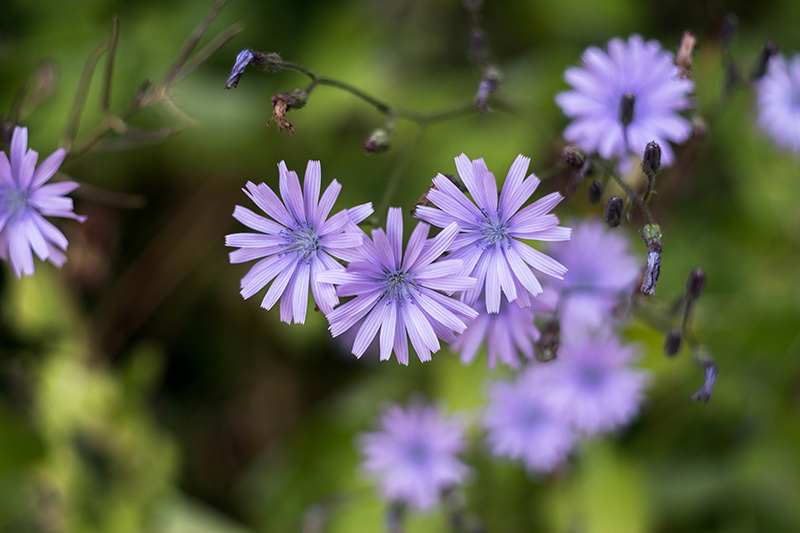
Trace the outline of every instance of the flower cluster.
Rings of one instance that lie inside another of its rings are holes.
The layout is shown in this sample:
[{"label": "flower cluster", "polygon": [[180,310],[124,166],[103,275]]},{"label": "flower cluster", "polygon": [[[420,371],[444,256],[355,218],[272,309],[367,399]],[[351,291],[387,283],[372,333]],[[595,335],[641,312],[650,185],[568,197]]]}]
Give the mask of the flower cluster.
[{"label": "flower cluster", "polygon": [[488,432],[487,439],[493,453],[498,456],[521,460],[530,471],[550,472],[564,462],[580,437],[607,432],[627,424],[639,412],[648,375],[629,366],[636,358],[636,350],[629,346],[622,346],[617,338],[608,331],[590,332],[585,329],[583,333],[566,338],[555,361],[545,364],[531,365],[512,382],[498,382],[490,388],[490,401],[484,416],[484,425]]},{"label": "flower cluster", "polygon": [[12,135],[9,157],[5,152],[0,152],[0,257],[9,261],[17,278],[34,275],[33,253],[43,261],[48,261],[58,267],[62,266],[66,260],[64,253],[69,243],[63,233],[43,217],[45,216],[72,218],[83,222],[86,218],[74,213],[72,199],[64,196],[78,187],[77,182],[67,181],[45,185],[54,176],[67,154],[66,150],[58,149],[37,167],[38,153],[28,147],[28,128],[16,127]]},{"label": "flower cluster", "polygon": [[[238,205],[233,217],[260,233],[239,233],[226,236],[226,245],[240,248],[229,255],[232,263],[259,260],[241,281],[241,295],[248,299],[272,282],[261,305],[268,310],[281,298],[281,320],[301,324],[306,317],[309,283],[316,305],[326,315],[334,338],[357,326],[352,352],[359,358],[378,336],[381,360],[388,360],[394,352],[399,363],[408,365],[409,342],[423,363],[440,349],[440,340],[453,343],[484,310],[518,322],[520,329],[508,327],[507,320],[482,317],[473,325],[485,333],[471,334],[463,358],[472,359],[482,336],[488,333],[500,348],[489,357],[515,366],[514,344],[532,357],[532,341],[538,334],[532,320],[532,299],[543,291],[532,269],[560,278],[567,271],[562,265],[521,240],[559,241],[569,239],[570,229],[558,226],[558,219],[549,212],[562,198],[555,192],[523,208],[540,182],[534,175],[525,178],[529,160],[520,155],[512,165],[499,198],[495,178],[481,159],[470,161],[463,153],[455,163],[474,203],[447,178],[438,174],[427,197],[437,207],[419,207],[416,216],[443,229],[434,237],[429,239],[430,225],[422,221],[415,226],[404,252],[402,210],[390,207],[385,228],[374,229],[369,237],[357,225],[373,212],[369,203],[327,218],[341,187],[334,181],[319,201],[321,174],[318,161],[308,163],[303,189],[296,174],[288,170],[283,162],[279,165],[281,200],[267,185],[248,183],[245,192],[272,221]],[[520,309],[501,311],[501,292]],[[478,310],[473,307],[479,296],[487,303]],[[339,306],[339,297],[352,298]],[[451,296],[459,292],[462,302]],[[479,325],[492,322],[491,328]]]}]

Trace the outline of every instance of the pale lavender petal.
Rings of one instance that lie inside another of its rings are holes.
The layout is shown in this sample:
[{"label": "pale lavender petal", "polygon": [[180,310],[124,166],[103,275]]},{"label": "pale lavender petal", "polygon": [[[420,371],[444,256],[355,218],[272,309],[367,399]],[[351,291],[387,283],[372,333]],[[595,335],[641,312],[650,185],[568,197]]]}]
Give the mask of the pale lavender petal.
[{"label": "pale lavender petal", "polygon": [[304,194],[305,211],[307,218],[307,222],[316,223],[318,219],[317,214],[317,208],[319,201],[319,197],[321,185],[321,166],[319,161],[310,160],[307,165],[304,180]]},{"label": "pale lavender petal", "polygon": [[[31,182],[30,187],[34,189],[39,187],[49,180],[57,171],[63,162],[67,154],[67,151],[63,149],[58,149],[41,163],[35,171]],[[71,191],[67,191],[61,194],[64,194]]]}]

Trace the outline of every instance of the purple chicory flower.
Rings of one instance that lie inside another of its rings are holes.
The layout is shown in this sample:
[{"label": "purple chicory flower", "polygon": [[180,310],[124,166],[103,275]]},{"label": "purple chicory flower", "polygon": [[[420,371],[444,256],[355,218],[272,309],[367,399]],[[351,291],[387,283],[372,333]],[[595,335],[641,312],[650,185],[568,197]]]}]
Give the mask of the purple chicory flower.
[{"label": "purple chicory flower", "polygon": [[485,288],[486,309],[490,314],[500,311],[501,290],[509,301],[517,301],[523,308],[531,305],[531,299],[542,292],[542,287],[533,272],[534,268],[556,278],[562,277],[567,269],[562,265],[521,240],[561,241],[570,239],[570,229],[558,226],[560,220],[553,214],[547,214],[563,199],[559,193],[552,193],[521,209],[541,181],[532,175],[525,179],[530,159],[519,155],[511,166],[498,200],[497,185],[494,175],[489,171],[483,159],[470,160],[462,153],[455,161],[458,172],[473,200],[471,200],[446,177],[440,174],[433,180],[434,186],[426,196],[437,207],[419,206],[416,210],[417,217],[441,228],[456,222],[462,231],[449,247],[450,258],[464,261],[465,273],[477,279],[477,285],[462,294],[462,300],[472,305]]},{"label": "purple chicory flower", "polygon": [[362,257],[351,262],[345,271],[330,271],[317,274],[318,282],[338,284],[338,296],[356,296],[327,314],[332,335],[336,338],[366,316],[353,343],[352,353],[360,358],[380,329],[380,360],[388,360],[394,350],[400,364],[408,365],[408,337],[421,362],[430,361],[431,353],[440,350],[439,338],[451,343],[455,338],[454,332],[461,333],[466,329],[465,321],[476,317],[477,313],[468,306],[442,293],[469,289],[475,285],[475,279],[464,275],[462,261],[451,259],[436,261],[457,236],[458,228],[454,222],[433,238],[427,239],[430,226],[419,222],[410,237],[404,256],[402,242],[403,232],[402,211],[398,208],[390,208],[387,219],[387,230],[379,229],[372,230],[372,240],[364,235],[364,245],[359,249]]},{"label": "purple chicory flower", "polygon": [[72,198],[64,196],[79,186],[73,180],[44,185],[56,172],[66,157],[67,151],[59,148],[37,167],[38,153],[28,147],[28,130],[23,127],[16,127],[13,131],[9,153],[10,159],[5,152],[0,152],[0,258],[10,261],[16,277],[34,275],[33,252],[43,261],[48,261],[60,268],[66,260],[65,251],[69,243],[61,231],[43,217],[48,216],[71,218],[83,222],[87,217],[74,214]]},{"label": "purple chicory flower", "polygon": [[569,270],[561,280],[550,280],[546,286],[547,292],[556,292],[562,332],[569,334],[575,327],[596,328],[609,319],[622,294],[632,289],[641,272],[641,266],[637,257],[629,253],[629,241],[617,230],[609,230],[605,224],[595,220],[581,223],[574,228],[571,241],[552,244],[549,253]]},{"label": "purple chicory flower", "polygon": [[463,482],[469,470],[456,456],[465,446],[464,431],[458,419],[444,417],[438,408],[419,403],[410,405],[406,410],[397,405],[389,407],[381,417],[379,431],[361,435],[361,447],[366,459],[363,467],[380,483],[385,498],[392,502],[404,503],[422,510],[431,510],[439,501],[441,492]]},{"label": "purple chicory flower", "polygon": [[553,407],[550,397],[553,388],[549,381],[549,367],[551,363],[531,365],[512,382],[496,382],[489,389],[490,399],[483,418],[483,424],[487,431],[487,440],[493,455],[521,460],[529,471],[548,472],[565,462],[575,443],[576,433],[568,421],[562,418]]},{"label": "purple chicory flower", "polygon": [[780,54],[776,54],[769,61],[766,74],[756,84],[757,91],[758,125],[778,146],[796,152],[800,149],[800,54],[795,54],[789,62]]},{"label": "purple chicory flower", "polygon": [[273,281],[261,304],[262,308],[269,309],[283,296],[280,307],[281,321],[288,323],[304,323],[307,312],[309,285],[317,306],[326,314],[339,302],[333,286],[316,281],[316,273],[345,268],[333,258],[347,259],[362,242],[363,232],[355,226],[373,213],[371,204],[364,204],[328,217],[342,186],[334,179],[320,198],[321,170],[319,161],[308,161],[303,190],[296,173],[288,170],[283,160],[279,165],[279,186],[282,202],[268,185],[248,182],[244,191],[259,208],[274,220],[267,219],[242,206],[236,206],[233,215],[240,222],[260,233],[239,233],[226,235],[225,246],[240,248],[230,253],[230,263],[240,263],[260,259],[241,280],[241,294],[246,300]]},{"label": "purple chicory flower", "polygon": [[544,304],[537,298],[530,307],[521,307],[502,299],[498,313],[487,313],[483,299],[479,299],[472,307],[480,314],[475,320],[467,324],[467,328],[450,346],[451,350],[459,354],[462,363],[468,364],[473,361],[482,345],[486,347],[488,369],[496,368],[498,360],[516,370],[520,365],[519,353],[529,360],[534,357],[534,343],[540,338],[540,333],[533,321],[537,312],[552,312],[553,308]]},{"label": "purple chicory flower", "polygon": [[548,378],[551,387],[550,398],[560,416],[571,423],[577,429],[589,434],[609,431],[626,424],[639,412],[649,378],[646,372],[632,368],[630,364],[639,356],[635,347],[621,345],[619,340],[607,329],[564,336],[558,359],[547,364],[550,374]]},{"label": "purple chicory flower", "polygon": [[693,81],[680,77],[680,70],[673,62],[672,53],[662,50],[656,40],[644,41],[640,35],[632,35],[626,42],[616,37],[608,43],[608,53],[596,47],[587,48],[582,57],[583,66],[568,68],[563,77],[574,90],[558,93],[555,101],[573,121],[564,132],[564,138],[589,152],[595,152],[605,159],[620,158],[620,169],[626,171],[629,166],[628,154],[634,153],[641,156],[648,142],[656,141],[662,149],[662,165],[669,166],[674,160],[674,153],[668,142],[682,143],[689,137],[691,130],[690,122],[678,113],[691,105],[688,95],[694,88]]}]

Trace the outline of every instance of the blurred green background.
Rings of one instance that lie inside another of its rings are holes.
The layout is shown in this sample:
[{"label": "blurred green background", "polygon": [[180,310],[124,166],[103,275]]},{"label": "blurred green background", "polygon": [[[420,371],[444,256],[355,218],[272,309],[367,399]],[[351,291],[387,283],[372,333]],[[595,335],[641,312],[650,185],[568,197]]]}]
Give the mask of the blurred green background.
[{"label": "blurred green background", "polygon": [[[531,478],[519,465],[489,459],[477,430],[465,458],[474,469],[466,504],[493,531],[633,532],[638,531],[800,532],[800,164],[754,130],[753,96],[744,83],[721,108],[718,32],[724,14],[735,13],[741,22],[732,53],[746,76],[767,39],[789,52],[800,49],[800,3],[787,0],[759,2],[487,1],[481,13],[488,41],[505,77],[495,96],[503,111],[471,115],[430,126],[417,143],[418,126],[399,121],[389,153],[366,156],[362,142],[384,122],[381,114],[350,95],[321,86],[303,109],[288,114],[296,132],[291,138],[264,123],[271,117],[270,96],[308,83],[299,73],[247,71],[237,90],[223,90],[233,59],[242,48],[279,52],[287,59],[352,84],[396,106],[426,113],[470,104],[481,75],[466,60],[470,21],[457,0],[338,0],[312,1],[230,0],[202,42],[239,20],[246,28],[172,91],[173,101],[194,123],[172,139],[128,152],[91,152],[62,167],[64,173],[93,186],[147,198],[142,209],[121,209],[105,198],[76,191],[76,212],[90,216],[86,224],[61,223],[71,243],[63,270],[37,263],[35,276],[18,282],[4,264],[0,284],[0,532],[185,532],[380,531],[385,507],[360,470],[355,435],[372,428],[380,407],[420,391],[455,412],[478,414],[490,374],[482,358],[466,368],[446,348],[425,365],[378,364],[374,355],[359,361],[328,335],[324,316],[311,312],[306,326],[289,326],[237,292],[249,265],[229,265],[223,236],[243,229],[231,216],[235,204],[250,205],[240,188],[249,180],[277,186],[279,160],[301,172],[309,159],[321,159],[324,186],[334,177],[344,185],[337,208],[380,199],[391,174],[402,173],[391,203],[409,210],[437,172],[454,172],[453,156],[483,157],[500,178],[518,152],[532,157],[532,171],[544,171],[558,162],[565,119],[553,102],[565,67],[576,64],[584,47],[636,32],[674,49],[687,27],[700,38],[694,65],[699,113],[708,120],[708,136],[679,150],[680,164],[660,176],[653,209],[664,230],[664,259],[658,293],[665,302],[680,294],[689,270],[700,267],[708,274],[707,290],[695,309],[694,329],[719,364],[719,384],[708,406],[688,401],[703,379],[685,351],[673,361],[661,355],[662,335],[638,322],[628,334],[647,348],[642,362],[656,377],[641,418],[621,434],[585,442],[567,470],[546,478]],[[160,78],[211,3],[197,0],[83,1],[4,0],[0,5],[0,108],[5,111],[37,65],[49,60],[58,72],[55,95],[25,117],[33,148],[45,155],[58,146],[85,59],[108,35],[112,14],[119,14],[120,28],[111,109],[122,110],[144,78]],[[130,122],[149,129],[177,124],[176,116],[158,107],[141,113]],[[446,530],[444,514],[410,515],[408,531]],[[560,215],[599,213],[580,190],[555,211]],[[78,138],[99,122],[97,75]],[[566,175],[545,183],[540,191],[565,190]],[[636,219],[626,230],[641,253]]]}]

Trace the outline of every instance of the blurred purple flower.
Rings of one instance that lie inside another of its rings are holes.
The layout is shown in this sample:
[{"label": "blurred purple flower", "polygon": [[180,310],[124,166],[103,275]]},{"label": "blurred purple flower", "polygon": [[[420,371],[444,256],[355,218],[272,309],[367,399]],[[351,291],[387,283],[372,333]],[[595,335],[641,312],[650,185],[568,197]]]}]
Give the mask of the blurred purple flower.
[{"label": "blurred purple flower", "polygon": [[766,74],[757,83],[758,126],[769,135],[776,145],[796,152],[800,147],[800,54],[795,54],[789,63],[780,53],[770,58]]},{"label": "blurred purple flower", "polygon": [[451,350],[460,354],[461,363],[468,364],[474,360],[481,346],[485,344],[489,369],[494,369],[499,361],[515,369],[520,367],[519,353],[531,360],[534,355],[534,344],[541,336],[534,322],[535,312],[553,312],[552,308],[544,304],[538,299],[532,302],[532,306],[523,308],[502,299],[498,313],[486,313],[484,299],[479,299],[472,307],[480,314],[475,320],[467,324],[467,329],[450,346]]},{"label": "blurred purple flower", "polygon": [[288,170],[283,160],[279,165],[279,185],[282,202],[268,185],[248,182],[244,191],[259,208],[275,221],[267,219],[242,206],[236,206],[233,215],[241,223],[261,233],[239,233],[226,235],[225,246],[240,248],[230,253],[230,263],[240,263],[260,259],[241,280],[241,294],[246,300],[273,281],[261,304],[261,308],[270,309],[285,293],[280,306],[281,321],[288,323],[304,323],[307,311],[309,283],[316,304],[324,312],[330,312],[338,302],[335,290],[331,285],[316,282],[315,275],[320,272],[345,269],[333,257],[346,259],[362,242],[363,233],[355,226],[373,213],[371,204],[364,204],[348,210],[343,210],[327,219],[342,186],[334,179],[320,198],[321,170],[319,161],[308,162],[302,191],[296,172]]},{"label": "blurred purple flower", "polygon": [[564,336],[557,360],[547,364],[551,373],[548,378],[551,386],[550,399],[563,420],[570,422],[577,429],[589,434],[609,431],[626,424],[639,412],[649,378],[646,372],[634,369],[628,365],[639,356],[633,347],[621,345],[618,339],[607,330]]},{"label": "blurred purple flower", "polygon": [[626,42],[616,37],[608,43],[608,53],[596,47],[589,47],[582,56],[583,66],[566,69],[564,79],[575,89],[557,94],[556,102],[573,121],[564,132],[564,138],[589,152],[595,152],[605,159],[620,158],[621,170],[626,171],[629,164],[626,154],[635,153],[641,156],[648,142],[656,141],[662,149],[662,164],[667,167],[673,163],[674,153],[667,141],[682,143],[690,136],[691,123],[677,112],[690,108],[688,95],[694,88],[693,81],[680,78],[680,70],[673,62],[672,54],[662,50],[657,40],[645,41],[638,35],[632,35]]},{"label": "blurred purple flower", "polygon": [[430,226],[419,222],[411,235],[404,258],[402,245],[403,227],[401,209],[390,208],[387,219],[387,231],[380,229],[373,230],[371,240],[365,236],[363,246],[358,250],[363,256],[351,262],[345,271],[328,271],[316,275],[319,282],[338,284],[338,296],[356,296],[327,314],[332,335],[336,338],[366,316],[353,344],[352,353],[360,358],[380,329],[380,360],[388,360],[393,350],[401,364],[408,365],[408,349],[407,334],[416,353],[422,362],[431,360],[431,353],[440,350],[439,339],[451,342],[456,339],[453,332],[462,333],[466,327],[464,320],[474,319],[478,314],[468,306],[437,291],[449,292],[469,289],[475,285],[475,279],[463,275],[462,261],[449,259],[435,262],[455,239],[458,232],[457,224],[451,224],[432,239],[427,239]]},{"label": "blurred purple flower", "polygon": [[548,293],[552,289],[557,295],[562,332],[569,333],[576,327],[596,328],[609,319],[613,309],[619,301],[622,293],[632,289],[641,272],[638,258],[629,253],[629,241],[617,231],[612,231],[599,221],[583,222],[574,228],[570,242],[552,244],[549,253],[569,270],[562,280],[551,280],[547,285]]},{"label": "blurred purple flower", "polygon": [[477,278],[477,285],[462,294],[462,300],[472,305],[485,287],[486,308],[489,313],[498,313],[500,308],[501,288],[509,301],[517,301],[521,306],[528,307],[532,298],[543,292],[541,286],[533,272],[533,268],[559,279],[567,271],[561,264],[521,241],[529,239],[544,241],[561,241],[570,239],[570,228],[558,227],[558,218],[553,214],[547,214],[563,199],[559,193],[553,193],[520,210],[522,206],[534,192],[540,182],[534,175],[525,178],[530,159],[520,154],[511,166],[498,201],[496,180],[482,159],[471,160],[462,153],[455,161],[458,172],[473,200],[471,200],[446,177],[439,173],[433,181],[434,186],[426,196],[437,207],[417,206],[416,216],[438,227],[444,227],[454,222],[461,228],[461,232],[449,248],[450,258],[463,260],[466,274]]},{"label": "blurred purple flower", "polygon": [[494,455],[507,457],[521,460],[529,470],[543,472],[551,471],[566,460],[575,443],[576,433],[568,421],[559,416],[550,401],[553,388],[549,381],[551,363],[531,365],[512,382],[498,382],[492,385],[489,391],[490,399],[482,422],[487,431],[487,440]]},{"label": "blurred purple flower", "polygon": [[68,181],[44,185],[56,172],[66,157],[67,151],[59,148],[37,167],[38,152],[27,148],[28,140],[27,128],[17,126],[13,132],[9,153],[10,159],[5,152],[0,152],[0,258],[10,261],[16,277],[34,275],[33,252],[43,261],[48,261],[60,268],[66,260],[64,253],[68,245],[68,241],[61,231],[42,216],[50,216],[71,218],[82,222],[87,218],[74,213],[72,199],[64,195],[79,187],[77,182]]},{"label": "blurred purple flower", "polygon": [[388,501],[404,503],[422,510],[429,510],[437,504],[442,491],[462,482],[470,470],[455,456],[464,449],[464,430],[457,419],[445,419],[437,408],[420,404],[412,404],[405,410],[398,406],[392,406],[381,416],[380,431],[361,435],[361,445],[365,458],[364,467],[381,485],[384,496]]}]

